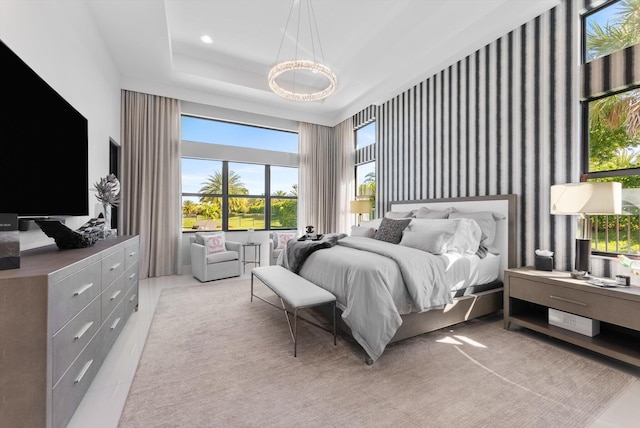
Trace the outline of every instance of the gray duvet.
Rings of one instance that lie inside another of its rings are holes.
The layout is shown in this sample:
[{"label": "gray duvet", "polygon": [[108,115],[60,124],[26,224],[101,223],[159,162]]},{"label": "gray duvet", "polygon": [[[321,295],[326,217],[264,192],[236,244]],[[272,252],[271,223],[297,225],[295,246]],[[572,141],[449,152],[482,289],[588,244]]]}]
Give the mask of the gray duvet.
[{"label": "gray duvet", "polygon": [[445,255],[434,255],[425,251],[364,237],[346,237],[339,240],[336,246],[319,250],[309,255],[299,271],[301,276],[333,293],[337,299],[337,305],[342,311],[342,317],[351,330],[353,336],[374,361],[378,359],[402,323],[401,314],[439,309],[452,301],[451,290],[468,280],[471,267],[468,259],[461,259],[453,263]]}]

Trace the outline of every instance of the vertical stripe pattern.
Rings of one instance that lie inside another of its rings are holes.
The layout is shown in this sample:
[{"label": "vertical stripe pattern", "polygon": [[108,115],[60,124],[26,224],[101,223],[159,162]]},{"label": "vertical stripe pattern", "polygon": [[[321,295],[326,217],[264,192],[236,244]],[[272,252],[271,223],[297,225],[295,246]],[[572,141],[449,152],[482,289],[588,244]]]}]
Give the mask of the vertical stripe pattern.
[{"label": "vertical stripe pattern", "polygon": [[[549,188],[552,184],[578,181],[580,171],[579,104],[580,77],[579,60],[580,15],[572,1],[564,0],[558,6],[379,106],[376,112],[368,108],[360,121],[374,114],[377,124],[377,142],[374,156],[377,163],[377,216],[382,216],[391,202],[397,200],[471,196],[513,193],[518,195],[518,265],[532,265],[537,247],[556,251],[556,269],[570,269],[575,218],[549,215]],[[621,52],[623,62],[634,55]],[[611,78],[611,85],[617,84],[616,76]]]}]

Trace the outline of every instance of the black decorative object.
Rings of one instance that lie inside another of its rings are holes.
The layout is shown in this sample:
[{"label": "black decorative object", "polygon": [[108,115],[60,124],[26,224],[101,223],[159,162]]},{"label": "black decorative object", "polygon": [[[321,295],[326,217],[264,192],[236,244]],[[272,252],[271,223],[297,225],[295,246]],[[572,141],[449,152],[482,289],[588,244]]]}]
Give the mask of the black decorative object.
[{"label": "black decorative object", "polygon": [[91,247],[98,239],[103,230],[96,228],[87,229],[81,232],[75,231],[69,228],[58,219],[38,219],[34,220],[47,236],[54,238],[56,245],[61,249],[69,249]]}]

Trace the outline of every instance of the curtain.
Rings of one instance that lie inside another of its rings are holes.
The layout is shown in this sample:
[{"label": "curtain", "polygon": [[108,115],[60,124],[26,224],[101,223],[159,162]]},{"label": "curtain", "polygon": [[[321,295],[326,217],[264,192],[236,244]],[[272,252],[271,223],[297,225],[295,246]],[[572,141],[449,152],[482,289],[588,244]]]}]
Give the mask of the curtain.
[{"label": "curtain", "polygon": [[300,145],[299,150],[300,159],[299,178],[299,213],[298,224],[302,229],[307,225],[313,225],[318,233],[348,232],[350,224],[349,219],[349,203],[354,193],[354,132],[351,117],[333,128],[307,123],[300,123],[299,128]]},{"label": "curtain", "polygon": [[121,227],[124,235],[140,235],[139,271],[140,279],[181,273],[181,239],[180,136],[180,101],[168,98],[123,90],[121,101],[121,137],[123,154],[122,159],[121,184],[122,212]]}]

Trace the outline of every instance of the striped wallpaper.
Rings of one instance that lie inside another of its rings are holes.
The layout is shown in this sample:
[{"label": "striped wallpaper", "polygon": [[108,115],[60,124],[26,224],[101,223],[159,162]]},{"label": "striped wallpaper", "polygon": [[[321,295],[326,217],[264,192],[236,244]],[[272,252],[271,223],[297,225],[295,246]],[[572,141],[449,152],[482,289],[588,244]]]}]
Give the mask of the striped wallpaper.
[{"label": "striped wallpaper", "polygon": [[[586,85],[581,82],[580,55],[580,14],[596,5],[583,1],[563,0],[560,5],[377,107],[375,114],[377,133],[375,152],[377,184],[377,216],[381,216],[391,201],[510,193],[518,195],[518,265],[532,265],[536,248],[552,249],[556,254],[556,269],[570,269],[573,261],[575,219],[571,216],[552,216],[549,212],[549,188],[552,184],[578,181],[581,170],[581,148],[579,116],[581,91]],[[371,108],[354,117],[354,126],[371,119]],[[356,161],[374,160],[364,152],[356,155]],[[626,65],[638,54],[624,52]],[[589,66],[591,75],[597,75],[595,62]],[[630,78],[636,82],[640,79],[636,69]]]}]

